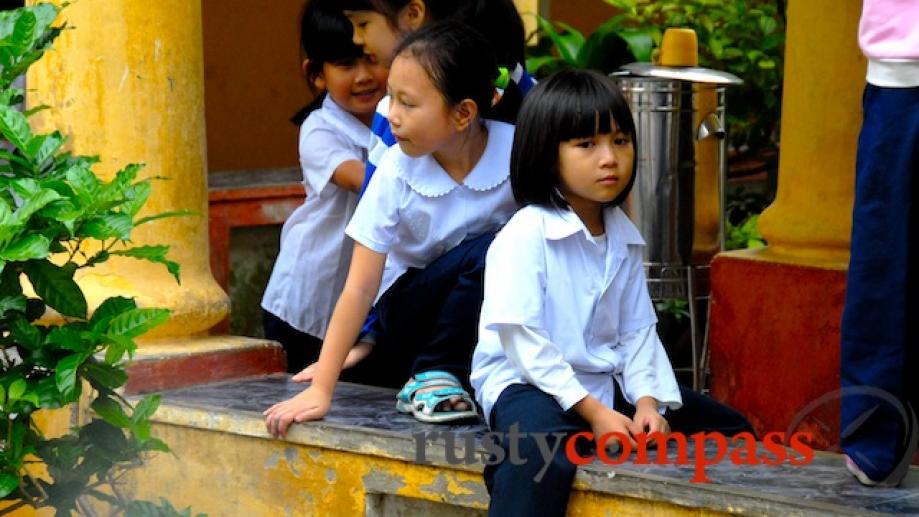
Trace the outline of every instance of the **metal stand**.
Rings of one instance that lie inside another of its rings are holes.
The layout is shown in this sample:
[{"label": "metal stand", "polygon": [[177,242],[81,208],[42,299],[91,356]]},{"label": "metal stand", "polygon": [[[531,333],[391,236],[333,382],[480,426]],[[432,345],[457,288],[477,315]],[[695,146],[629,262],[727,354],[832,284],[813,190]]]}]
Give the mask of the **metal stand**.
[{"label": "metal stand", "polygon": [[710,302],[709,265],[678,266],[658,263],[646,263],[645,267],[650,297],[654,303],[675,300],[682,300],[686,302],[690,329],[691,358],[689,365],[674,365],[674,372],[691,372],[693,390],[705,392],[705,383],[707,376],[707,353],[708,319]]}]

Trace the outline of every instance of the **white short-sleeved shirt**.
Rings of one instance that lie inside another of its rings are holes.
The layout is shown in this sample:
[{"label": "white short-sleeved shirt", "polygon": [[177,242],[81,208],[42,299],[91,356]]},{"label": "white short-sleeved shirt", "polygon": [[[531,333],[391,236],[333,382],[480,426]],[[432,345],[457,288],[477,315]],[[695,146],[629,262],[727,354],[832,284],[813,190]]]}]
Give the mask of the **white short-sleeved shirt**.
[{"label": "white short-sleeved shirt", "polygon": [[501,122],[486,121],[488,133],[486,146],[482,156],[461,184],[455,182],[431,155],[413,158],[402,152],[399,146],[393,146],[385,152],[346,231],[350,237],[373,251],[388,255],[377,300],[409,267],[422,268],[469,237],[496,230],[507,221],[517,209],[509,182],[510,153],[514,131],[513,126]]},{"label": "white short-sleeved shirt", "polygon": [[357,195],[330,182],[333,172],[344,162],[352,160],[365,161],[370,137],[370,129],[327,96],[319,109],[310,114],[301,127],[299,141],[300,161],[307,193],[304,203],[293,212],[282,228],[280,251],[262,300],[262,307],[298,330],[323,339],[333,310],[346,279],[354,243],[345,235],[345,228],[356,207]]},{"label": "white short-sleeved shirt", "polygon": [[[647,290],[642,257],[644,242],[634,225],[617,206],[604,211],[605,239],[594,239],[574,211],[528,206],[521,209],[498,234],[486,255],[485,296],[481,313],[478,343],[474,353],[471,382],[487,417],[501,392],[511,384],[531,384],[554,396],[566,411],[589,393],[612,409],[614,397],[614,379],[618,381],[627,400],[634,403],[641,396],[651,396],[669,407],[680,407],[681,398],[672,367],[655,330],[656,316]],[[530,348],[509,350],[498,334],[520,337],[519,329],[527,329],[540,340],[510,340]]]}]

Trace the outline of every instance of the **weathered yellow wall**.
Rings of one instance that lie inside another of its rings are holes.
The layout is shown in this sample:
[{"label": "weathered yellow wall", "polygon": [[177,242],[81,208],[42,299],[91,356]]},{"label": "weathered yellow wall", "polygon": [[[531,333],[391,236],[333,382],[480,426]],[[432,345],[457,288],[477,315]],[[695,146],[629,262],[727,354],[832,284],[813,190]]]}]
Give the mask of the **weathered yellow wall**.
[{"label": "weathered yellow wall", "polygon": [[865,62],[857,46],[857,27],[861,4],[860,0],[792,0],[789,4],[784,85],[777,200],[763,213],[759,221],[759,229],[769,243],[769,250],[756,254],[757,258],[780,261],[835,263],[845,268],[850,240],[856,145],[861,119],[861,94],[864,87]]},{"label": "weathered yellow wall", "polygon": [[[154,500],[165,494],[177,508],[191,506],[194,512],[203,512],[213,516],[234,515],[259,516],[294,515],[341,516],[364,515],[367,483],[385,487],[385,492],[409,498],[440,502],[448,499],[471,508],[485,508],[471,495],[481,488],[481,477],[478,473],[424,466],[378,457],[304,446],[285,442],[158,424],[154,428],[154,435],[169,443],[175,455],[159,454],[131,475],[127,487],[128,494],[138,498]],[[628,498],[618,498],[575,490],[569,508],[569,516],[723,515],[719,513],[688,509],[668,504]]]},{"label": "weathered yellow wall", "polygon": [[27,102],[31,107],[44,104],[52,107],[33,118],[34,129],[46,132],[57,128],[70,137],[67,146],[77,154],[100,155],[104,161],[95,169],[105,178],[111,178],[117,170],[131,162],[147,163],[140,176],[164,176],[169,180],[153,182],[153,193],[141,216],[176,210],[195,210],[196,216],[159,220],[134,230],[133,244],[171,244],[170,257],[182,265],[182,283],[180,287],[162,266],[118,257],[82,274],[80,282],[92,307],[111,295],[135,296],[142,306],[169,307],[173,312],[171,320],[148,336],[186,336],[205,331],[222,319],[228,310],[228,300],[211,275],[208,254],[207,199],[205,169],[204,99],[200,3],[181,0],[117,0],[83,0],[68,5],[61,17],[71,26],[55,43],[55,50],[50,52],[29,71]]},{"label": "weathered yellow wall", "polygon": [[[47,438],[56,438],[65,435],[69,430],[72,424],[72,411],[73,406],[55,410],[44,410],[36,412],[33,416],[33,420],[35,424],[44,434]],[[54,515],[54,510],[50,508],[35,510],[30,507],[21,507],[10,515],[13,517],[50,517]],[[47,472],[44,465],[33,465],[29,470],[32,475],[42,479]],[[13,505],[0,504],[0,514],[2,514],[3,509]]]}]

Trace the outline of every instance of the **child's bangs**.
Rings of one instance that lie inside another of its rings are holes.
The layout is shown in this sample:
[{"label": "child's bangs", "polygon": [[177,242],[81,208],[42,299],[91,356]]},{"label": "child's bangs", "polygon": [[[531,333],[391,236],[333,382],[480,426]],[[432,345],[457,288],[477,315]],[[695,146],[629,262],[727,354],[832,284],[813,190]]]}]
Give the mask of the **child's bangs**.
[{"label": "child's bangs", "polygon": [[566,140],[591,137],[600,134],[606,134],[618,130],[630,135],[634,133],[634,124],[629,109],[622,100],[621,96],[616,95],[603,85],[592,81],[588,81],[578,85],[578,91],[573,95],[566,95],[562,97],[563,101],[560,106],[559,120],[560,140]]},{"label": "child's bangs", "polygon": [[312,28],[311,40],[317,43],[308,49],[307,57],[317,63],[335,63],[355,60],[363,55],[362,49],[353,43],[353,32],[350,22],[342,16],[325,16],[320,20],[316,20],[316,26]]}]

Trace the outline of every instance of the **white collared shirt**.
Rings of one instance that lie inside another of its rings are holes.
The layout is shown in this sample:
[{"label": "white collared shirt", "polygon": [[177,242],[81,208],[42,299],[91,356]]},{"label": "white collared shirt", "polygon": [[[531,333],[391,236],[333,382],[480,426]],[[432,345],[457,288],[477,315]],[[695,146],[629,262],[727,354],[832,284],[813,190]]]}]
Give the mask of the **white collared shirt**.
[{"label": "white collared shirt", "polygon": [[412,159],[396,145],[386,151],[346,230],[350,237],[375,252],[387,254],[386,264],[377,300],[409,267],[422,268],[467,238],[496,230],[507,221],[517,209],[509,182],[510,153],[514,131],[513,126],[501,122],[485,121],[488,129],[487,143],[482,156],[461,184],[452,179],[430,154]]},{"label": "white collared shirt", "polygon": [[301,126],[299,141],[300,160],[307,196],[303,204],[292,213],[282,228],[280,251],[262,300],[262,307],[298,330],[323,339],[333,310],[344,284],[350,263],[353,242],[345,236],[345,228],[356,207],[357,195],[330,182],[335,169],[344,162],[352,160],[365,161],[370,137],[370,129],[339,106],[327,95],[320,108],[309,115]]},{"label": "white collared shirt", "polygon": [[499,233],[488,251],[486,262],[485,293],[479,328],[479,341],[474,353],[471,380],[478,401],[488,417],[500,393],[511,384],[531,384],[556,398],[565,411],[590,394],[612,409],[616,378],[627,401],[633,403],[643,396],[652,396],[664,406],[675,408],[681,406],[681,398],[671,365],[655,330],[656,317],[647,289],[643,266],[643,241],[636,228],[618,206],[604,211],[605,240],[593,238],[575,213],[530,205],[521,209]]}]

